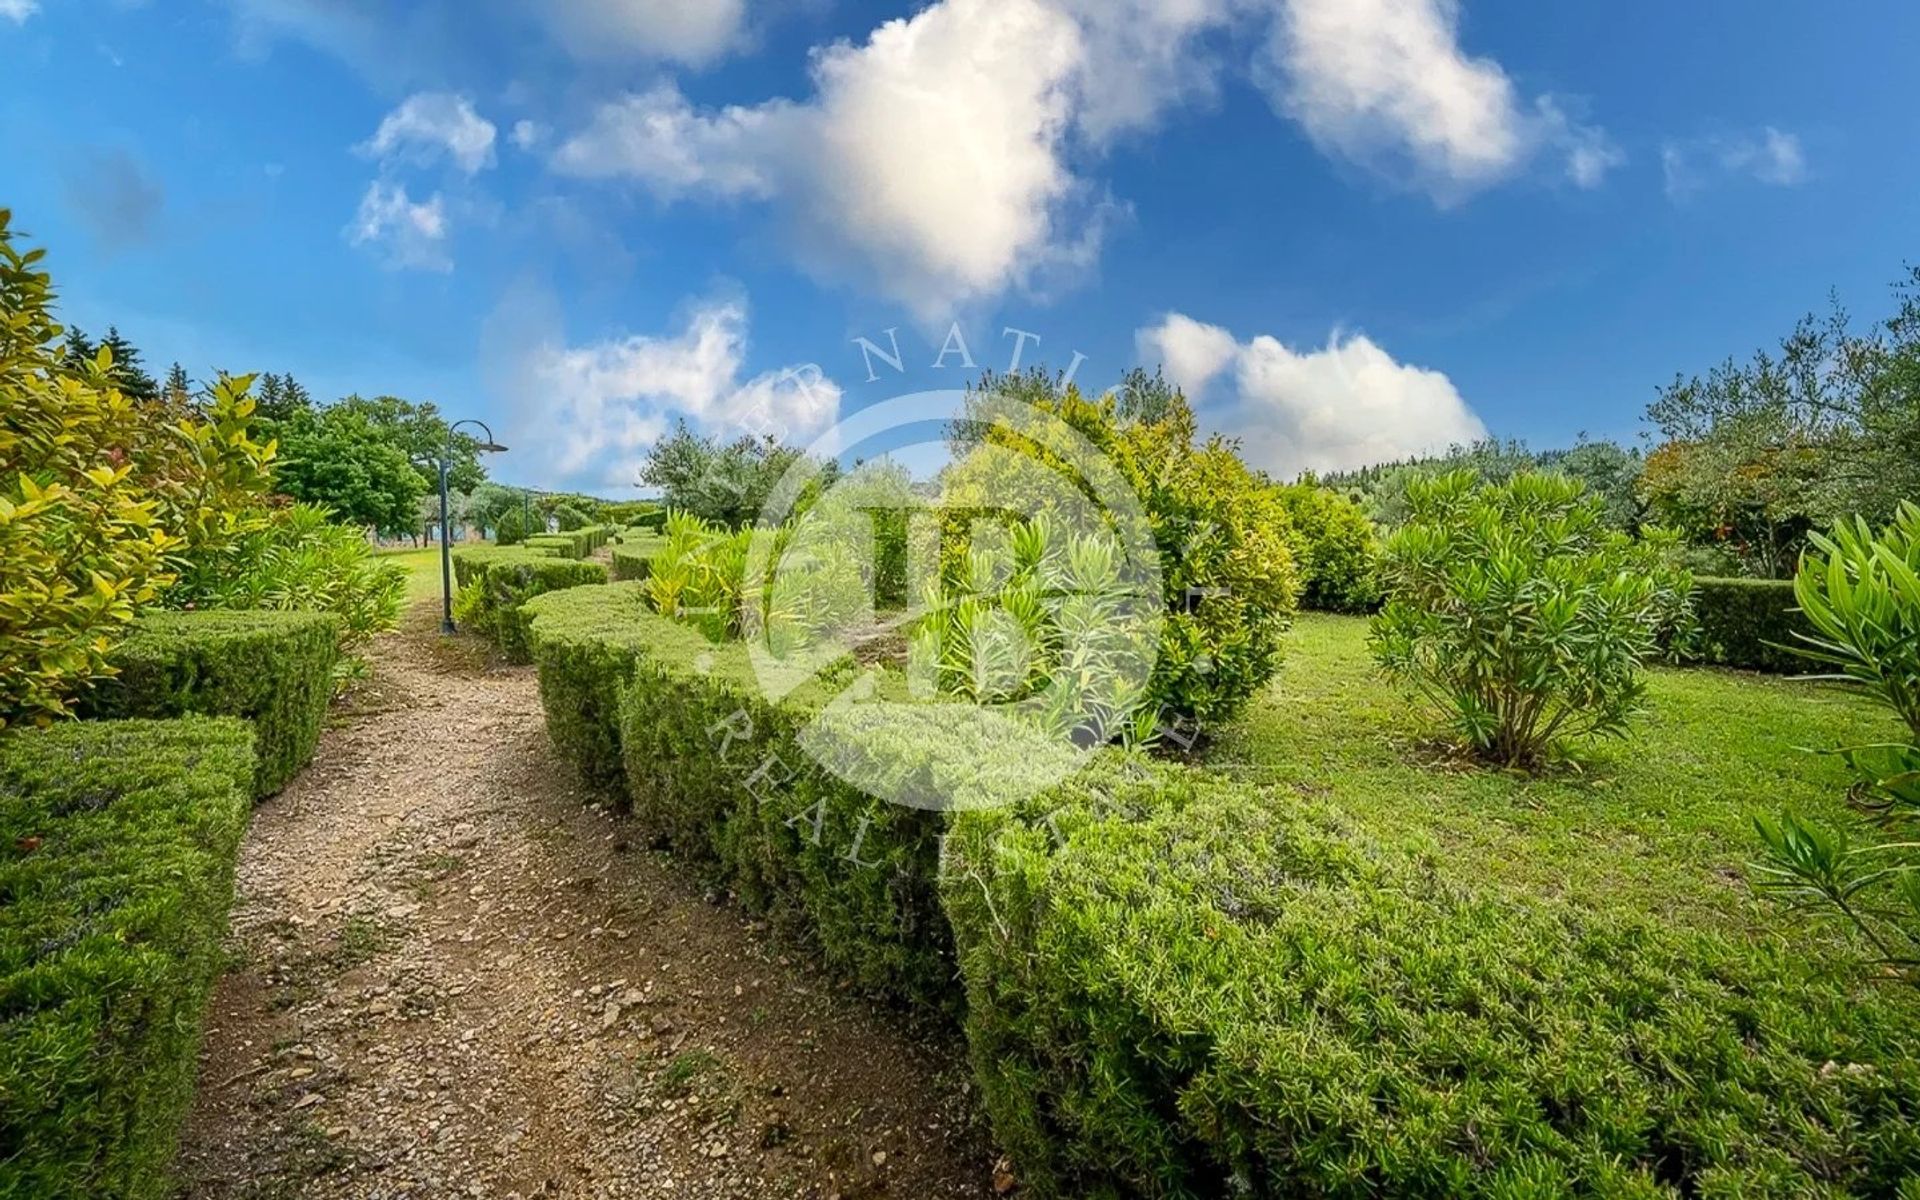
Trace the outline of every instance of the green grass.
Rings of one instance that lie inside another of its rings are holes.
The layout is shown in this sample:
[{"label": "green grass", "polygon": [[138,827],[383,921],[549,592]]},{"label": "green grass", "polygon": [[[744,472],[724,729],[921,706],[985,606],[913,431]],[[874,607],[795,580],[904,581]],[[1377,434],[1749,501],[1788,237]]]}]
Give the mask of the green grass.
[{"label": "green grass", "polygon": [[[381,557],[405,566],[408,571],[407,600],[410,606],[428,598],[437,598],[441,595],[442,585],[440,551],[438,545],[418,548],[382,552]],[[455,549],[478,542],[456,544]]]},{"label": "green grass", "polygon": [[1684,924],[1748,925],[1763,916],[1744,881],[1757,848],[1750,815],[1789,808],[1821,818],[1841,815],[1849,776],[1838,760],[1805,750],[1881,740],[1896,732],[1894,722],[1865,700],[1831,686],[1724,670],[1655,668],[1651,674],[1650,709],[1627,738],[1574,746],[1571,763],[1535,779],[1459,762],[1437,746],[1439,723],[1381,678],[1366,647],[1366,620],[1315,614],[1299,618],[1280,676],[1245,716],[1217,731],[1206,762],[1252,782],[1278,784],[1325,800],[1379,841],[1431,852],[1477,882],[1509,884],[1525,892],[1656,914]]}]

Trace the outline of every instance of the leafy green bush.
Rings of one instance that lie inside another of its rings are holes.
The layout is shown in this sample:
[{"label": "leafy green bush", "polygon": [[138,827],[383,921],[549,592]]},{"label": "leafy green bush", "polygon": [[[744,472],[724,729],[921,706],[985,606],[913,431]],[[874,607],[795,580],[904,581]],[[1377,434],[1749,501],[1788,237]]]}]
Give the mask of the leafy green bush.
[{"label": "leafy green bush", "polygon": [[1507,766],[1531,766],[1567,738],[1625,733],[1646,692],[1641,666],[1690,623],[1691,578],[1670,564],[1670,540],[1653,533],[1641,541],[1607,527],[1604,507],[1577,482],[1558,475],[1519,474],[1501,485],[1482,485],[1465,471],[1409,483],[1410,520],[1387,541],[1380,571],[1388,602],[1372,623],[1375,655],[1390,676],[1417,692],[1476,752]]},{"label": "leafy green bush", "polygon": [[130,636],[113,654],[118,676],[101,684],[81,702],[84,714],[93,717],[169,717],[189,714],[243,718],[255,725],[257,766],[255,794],[262,797],[275,793],[309,761],[317,744],[332,694],[339,625],[334,617],[320,613],[217,610],[147,612],[136,622]]},{"label": "leafy green bush", "polygon": [[563,557],[583,560],[607,542],[607,532],[604,527],[593,526],[556,533],[534,533],[524,539],[524,545],[530,548],[545,550]]},{"label": "leafy green bush", "polygon": [[[1049,510],[1049,497],[1024,495],[1033,464],[1059,461],[1042,443],[1062,441],[1046,425],[1055,420],[1085,440],[1136,496],[1157,554],[1165,612],[1146,708],[1206,724],[1232,715],[1258,693],[1278,669],[1284,635],[1298,604],[1299,578],[1292,550],[1294,534],[1279,494],[1246,467],[1237,454],[1237,444],[1219,437],[1197,443],[1197,420],[1183,397],[1158,379],[1131,377],[1122,398],[1087,399],[1076,387],[1042,371],[988,377],[969,394],[967,411],[951,434],[965,454],[942,475],[943,545],[964,551],[964,540],[952,536],[969,513],[1017,505],[1029,513]],[[1011,406],[1041,419],[995,420]],[[942,575],[955,578],[953,554],[943,552]],[[1109,521],[1133,523],[1134,514],[1108,512]],[[1115,528],[1125,544],[1142,531]]]},{"label": "leafy green bush", "polygon": [[1802,635],[1806,656],[1840,669],[1844,677],[1879,700],[1907,725],[1909,740],[1838,749],[1857,777],[1855,796],[1892,840],[1871,836],[1860,845],[1844,830],[1816,825],[1789,814],[1780,821],[1756,820],[1767,855],[1756,875],[1760,886],[1794,905],[1828,911],[1851,925],[1870,946],[1877,965],[1920,988],[1920,841],[1911,836],[1920,828],[1920,506],[1904,503],[1892,524],[1876,535],[1862,520],[1837,525],[1830,536],[1813,533],[1793,588],[1814,634]]},{"label": "leafy green bush", "polygon": [[554,509],[553,515],[558,528],[562,532],[572,532],[585,529],[596,523],[589,514],[569,504],[563,503]]},{"label": "leafy green bush", "polygon": [[238,844],[248,820],[254,767],[251,729],[239,720],[73,723],[0,737],[0,997],[0,1196],[159,1200],[174,1193],[168,1174],[181,1121],[192,1095],[202,1019],[212,982],[219,972]]},{"label": "leafy green bush", "polygon": [[1710,664],[1781,673],[1804,672],[1808,664],[1795,648],[1801,635],[1811,630],[1799,613],[1791,581],[1736,578],[1699,578],[1695,580],[1694,607],[1699,623],[1692,656]]},{"label": "leafy green bush", "polygon": [[607,569],[600,564],[552,556],[533,546],[495,547],[457,549],[452,556],[459,590],[455,606],[456,619],[467,629],[491,640],[509,662],[532,662],[522,607],[527,600],[547,592],[607,582]]},{"label": "leafy green bush", "polygon": [[1301,606],[1313,610],[1348,613],[1370,613],[1379,607],[1381,595],[1375,567],[1379,549],[1375,528],[1358,504],[1339,493],[1309,482],[1280,487],[1278,491],[1293,528],[1302,583]]},{"label": "leafy green bush", "polygon": [[1046,820],[1001,811],[962,814],[949,838],[942,891],[967,989],[967,1034],[984,1105],[1025,1186],[1036,1196],[1892,1196],[1909,1184],[1920,1150],[1920,1029],[1899,992],[1853,990],[1784,941],[1705,932],[1498,888],[1436,859],[1382,848],[1349,830],[1340,814],[1291,790],[1276,795],[1193,771],[1130,772],[1112,764],[1055,793]]},{"label": "leafy green bush", "polygon": [[745,574],[752,530],[732,531],[693,515],[674,513],[667,523],[663,543],[654,555],[644,589],[656,612],[692,622],[716,640],[737,634],[742,630]]},{"label": "leafy green bush", "polygon": [[110,356],[71,372],[63,361],[60,326],[51,318],[51,277],[35,269],[44,251],[19,251],[12,243],[9,210],[0,208],[0,372],[0,632],[0,728],[22,719],[43,721],[66,714],[69,697],[87,682],[109,673],[108,653],[141,604],[150,602],[170,579],[163,556],[180,545],[178,535],[160,526],[157,502],[140,481],[125,449],[139,420],[136,404],[112,385]]},{"label": "leafy green bush", "polygon": [[168,593],[169,605],[325,613],[336,618],[343,664],[351,661],[377,634],[396,628],[404,605],[408,574],[405,567],[377,556],[361,530],[335,523],[326,509],[299,504],[273,511],[262,528],[240,540],[224,558],[225,570],[197,570]]}]

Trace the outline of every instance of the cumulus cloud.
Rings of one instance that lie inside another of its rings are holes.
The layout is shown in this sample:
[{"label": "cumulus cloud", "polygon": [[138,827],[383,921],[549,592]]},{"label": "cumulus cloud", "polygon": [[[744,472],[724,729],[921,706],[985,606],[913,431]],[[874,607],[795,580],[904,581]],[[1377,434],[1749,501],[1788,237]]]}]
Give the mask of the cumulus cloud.
[{"label": "cumulus cloud", "polygon": [[1663,148],[1662,157],[1666,194],[1675,201],[1685,200],[1718,180],[1743,177],[1774,186],[1793,186],[1805,181],[1808,171],[1804,150],[1798,136],[1767,125],[1756,133],[1668,142]]},{"label": "cumulus cloud", "polygon": [[422,92],[409,97],[383,119],[374,136],[360,148],[373,157],[424,163],[445,156],[470,176],[493,164],[496,126],[478,115],[468,98],[450,93]]},{"label": "cumulus cloud", "polygon": [[17,24],[23,24],[39,10],[37,0],[0,0],[0,19],[10,20]]},{"label": "cumulus cloud", "polygon": [[699,194],[772,200],[779,205],[805,264],[817,274],[868,284],[931,319],[975,300],[1086,268],[1099,246],[1105,199],[1067,165],[1083,73],[1091,66],[1081,27],[1060,6],[1041,0],[942,0],[912,17],[880,25],[863,44],[837,43],[816,51],[812,66],[814,93],[803,101],[778,100],[751,107],[697,110],[670,84],[607,105],[556,153],[555,168],[575,175],[631,177],[667,199]]},{"label": "cumulus cloud", "polygon": [[744,301],[720,298],[695,305],[679,329],[668,334],[624,336],[583,345],[567,345],[557,334],[544,334],[521,350],[512,374],[516,377],[515,446],[527,445],[546,478],[585,487],[618,488],[633,486],[648,449],[679,418],[699,430],[724,436],[769,434],[788,442],[805,442],[828,427],[838,416],[842,389],[813,365],[799,365],[745,377],[749,345],[749,313]]},{"label": "cumulus cloud", "polygon": [[1451,202],[1511,176],[1534,155],[1550,148],[1566,156],[1568,176],[1581,186],[1594,186],[1620,158],[1600,129],[1574,124],[1550,97],[1527,105],[1499,62],[1466,53],[1459,41],[1460,8],[1457,0],[1279,0],[1277,15],[1259,75],[1276,104],[1295,120],[1321,151]]},{"label": "cumulus cloud", "polygon": [[529,119],[522,119],[515,122],[509,136],[514,145],[521,150],[530,151],[545,141],[551,131],[547,126]]},{"label": "cumulus cloud", "polygon": [[[1486,429],[1444,373],[1399,362],[1364,334],[1333,335],[1324,348],[1301,351],[1263,334],[1242,343],[1227,330],[1174,313],[1135,334],[1142,361],[1161,363],[1171,381],[1181,386],[1214,421],[1242,438],[1249,461],[1279,477],[1352,468],[1437,450],[1486,437]],[[1223,377],[1231,383],[1231,394],[1212,398],[1208,390]]]},{"label": "cumulus cloud", "polygon": [[351,245],[372,248],[382,256],[383,264],[392,269],[418,269],[444,272],[453,269],[447,243],[449,228],[443,197],[437,192],[423,202],[412,202],[405,187],[374,181],[363,196],[355,216],[344,232]]},{"label": "cumulus cloud", "polygon": [[539,0],[537,10],[551,22],[556,34],[568,49],[582,58],[634,57],[678,62],[693,66],[708,65],[743,42],[747,12],[746,0],[567,0]]}]

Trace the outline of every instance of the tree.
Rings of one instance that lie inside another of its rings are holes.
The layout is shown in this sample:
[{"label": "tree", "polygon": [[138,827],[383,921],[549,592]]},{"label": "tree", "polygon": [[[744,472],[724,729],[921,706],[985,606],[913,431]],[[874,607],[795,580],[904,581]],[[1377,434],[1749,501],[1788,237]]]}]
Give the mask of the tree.
[{"label": "tree", "polygon": [[389,535],[409,535],[417,533],[420,498],[429,492],[425,477],[395,440],[391,429],[375,423],[361,407],[341,404],[298,415],[278,427],[280,450],[279,482],[284,491],[295,499],[329,508],[343,520]]},{"label": "tree", "polygon": [[182,365],[176,361],[170,366],[166,379],[161,388],[162,396],[170,405],[185,406],[191,402],[193,391],[192,382]]},{"label": "tree", "polygon": [[1807,315],[1781,342],[1777,353],[1757,352],[1744,364],[1731,359],[1701,376],[1675,378],[1646,412],[1664,438],[1657,474],[1650,458],[1646,492],[1650,506],[1694,520],[1690,535],[1729,541],[1757,573],[1780,575],[1791,571],[1807,532],[1858,514],[1876,524],[1891,520],[1900,501],[1920,494],[1920,266],[1893,287],[1894,314],[1864,331],[1857,331],[1848,313],[1835,302],[1826,316]]},{"label": "tree", "polygon": [[101,347],[110,351],[113,357],[112,375],[116,384],[124,394],[140,402],[153,402],[160,397],[160,386],[144,368],[139,350],[114,327],[110,325],[107,335],[100,343]]},{"label": "tree", "polygon": [[300,413],[310,412],[313,407],[311,396],[303,386],[289,374],[275,375],[270,373],[262,377],[259,389],[259,415],[262,420],[276,423],[290,420]]},{"label": "tree", "polygon": [[485,480],[485,470],[480,464],[477,440],[465,434],[449,436],[449,426],[431,402],[416,403],[392,396],[363,397],[351,394],[329,407],[355,413],[384,435],[416,465],[425,486],[436,490],[438,486],[436,463],[451,445],[452,453],[448,464],[449,488],[469,493]]},{"label": "tree", "polygon": [[[682,420],[671,434],[662,436],[651,451],[641,473],[640,483],[661,488],[666,506],[737,530],[757,522],[776,484],[806,456],[802,450],[781,444],[771,437],[744,437],[728,443],[693,433]],[[816,487],[828,486],[838,476],[837,463],[817,464]]]}]

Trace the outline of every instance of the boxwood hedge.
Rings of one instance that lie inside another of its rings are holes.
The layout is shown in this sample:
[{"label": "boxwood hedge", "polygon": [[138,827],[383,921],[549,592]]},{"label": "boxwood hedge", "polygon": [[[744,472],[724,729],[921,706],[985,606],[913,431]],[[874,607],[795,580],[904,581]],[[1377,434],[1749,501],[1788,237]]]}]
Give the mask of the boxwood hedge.
[{"label": "boxwood hedge", "polygon": [[612,575],[615,581],[644,580],[650,576],[652,560],[665,548],[666,540],[658,535],[648,532],[635,532],[630,530],[611,551]]},{"label": "boxwood hedge", "polygon": [[548,592],[607,582],[608,574],[605,565],[550,555],[540,549],[518,545],[509,547],[487,546],[455,551],[453,558],[459,593],[455,613],[464,626],[494,642],[506,660],[518,663],[532,662],[522,607],[529,599]]},{"label": "boxwood hedge", "polygon": [[1816,669],[1809,660],[1790,648],[1802,644],[1795,632],[1812,632],[1798,611],[1792,581],[1731,578],[1697,578],[1694,605],[1699,623],[1698,659],[1711,664],[1782,673],[1807,673]]},{"label": "boxwood hedge", "polygon": [[968,1036],[987,1109],[1027,1183],[1039,1196],[1673,1196],[1908,1195],[1920,1157],[1920,1041],[1911,998],[1890,989],[1857,990],[1796,953],[1788,937],[1748,941],[1450,878],[1445,864],[1375,851],[1331,810],[1293,793],[1268,794],[1194,774],[1110,787],[1107,799],[1074,799],[1042,827],[1001,812],[963,815],[950,843],[944,895],[969,992]]},{"label": "boxwood hedge", "polygon": [[535,534],[525,539],[523,545],[529,548],[548,551],[563,557],[575,559],[584,559],[608,542],[608,530],[601,526],[590,526],[577,529],[552,533]]},{"label": "boxwood hedge", "polygon": [[239,720],[190,718],[180,720],[71,723],[0,739],[0,1198],[171,1196],[167,1176],[181,1120],[191,1095],[202,1020],[210,986],[219,969],[237,848],[251,808],[254,730]]},{"label": "boxwood hedge", "polygon": [[336,620],[329,615],[303,612],[200,610],[152,612],[137,620],[132,634],[112,656],[120,674],[98,686],[80,705],[85,716],[115,718],[158,718],[191,714],[245,718],[256,727],[256,796],[275,794],[309,761],[317,744],[333,692],[333,671],[338,660]]},{"label": "boxwood hedge", "polygon": [[[1860,992],[1780,938],[1693,929],[1471,878],[1425,851],[1379,845],[1342,817],[1334,803],[1109,751],[1073,778],[1013,807],[952,815],[879,802],[828,774],[801,745],[810,724],[844,719],[824,702],[855,670],[843,662],[778,701],[767,699],[741,644],[721,644],[649,610],[639,583],[555,592],[527,604],[549,727],[557,745],[591,777],[613,785],[616,754],[635,819],[786,928],[806,932],[832,967],[866,987],[963,1016],[986,1110],[1030,1191],[1053,1197],[1715,1195],[1897,1194],[1920,1159],[1920,1006],[1896,989]],[[884,729],[862,745],[904,787],[941,768],[925,747],[969,733],[965,710],[929,710],[923,734]]]}]

